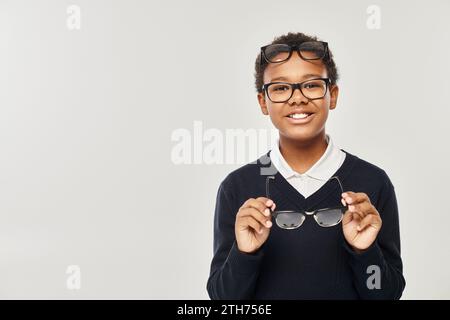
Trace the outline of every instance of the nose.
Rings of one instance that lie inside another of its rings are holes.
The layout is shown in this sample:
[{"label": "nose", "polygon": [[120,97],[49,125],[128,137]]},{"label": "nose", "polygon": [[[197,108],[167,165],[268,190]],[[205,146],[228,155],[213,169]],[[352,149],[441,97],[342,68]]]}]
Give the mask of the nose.
[{"label": "nose", "polygon": [[305,97],[302,93],[300,89],[301,88],[295,88],[291,97],[288,102],[292,105],[293,104],[302,104],[300,103],[306,104],[309,102],[308,98]]}]

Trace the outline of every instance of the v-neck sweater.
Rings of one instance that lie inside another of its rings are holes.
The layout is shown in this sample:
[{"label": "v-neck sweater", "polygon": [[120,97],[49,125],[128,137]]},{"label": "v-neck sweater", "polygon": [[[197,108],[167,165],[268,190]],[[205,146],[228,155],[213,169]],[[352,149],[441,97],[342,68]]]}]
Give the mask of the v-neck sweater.
[{"label": "v-neck sweater", "polygon": [[334,139],[328,134],[326,134],[326,139],[327,145],[326,149],[318,160],[304,173],[300,173],[294,170],[285,159],[280,150],[280,140],[278,137],[271,149],[270,154],[270,160],[279,173],[300,193],[306,198],[318,190],[326,183],[344,162],[346,154],[335,144]]},{"label": "v-neck sweater", "polygon": [[393,184],[384,170],[342,149],[346,154],[345,160],[334,175],[339,177],[345,191],[362,192],[366,193],[382,218],[382,227],[372,245],[362,253],[355,253],[344,238],[341,223],[333,227],[324,228],[318,225],[312,216],[307,216],[304,222],[299,228],[290,230],[282,229],[273,222],[268,239],[258,250],[252,253],[241,252],[237,246],[234,229],[237,212],[244,202],[250,198],[265,196],[265,182],[268,174],[274,176],[270,186],[270,197],[275,202],[277,210],[297,210],[308,211],[340,205],[341,190],[335,179],[327,182],[318,190],[306,198],[295,189],[270,163],[270,150],[256,161],[245,165],[228,174],[218,187],[214,217],[214,231],[213,254],[207,286],[207,290],[211,299],[390,299],[400,299],[405,286],[402,261],[400,253],[400,240],[398,206]]}]

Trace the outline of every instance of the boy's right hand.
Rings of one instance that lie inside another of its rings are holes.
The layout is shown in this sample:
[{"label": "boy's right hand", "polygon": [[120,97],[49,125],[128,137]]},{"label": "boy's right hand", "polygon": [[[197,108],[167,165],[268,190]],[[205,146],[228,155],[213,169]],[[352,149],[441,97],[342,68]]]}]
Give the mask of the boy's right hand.
[{"label": "boy's right hand", "polygon": [[241,252],[248,253],[252,253],[259,249],[269,236],[271,225],[272,227],[270,208],[275,209],[275,203],[270,199],[263,197],[256,198],[258,199],[251,198],[246,201],[240,208],[236,216],[235,229],[235,234],[238,248]]}]

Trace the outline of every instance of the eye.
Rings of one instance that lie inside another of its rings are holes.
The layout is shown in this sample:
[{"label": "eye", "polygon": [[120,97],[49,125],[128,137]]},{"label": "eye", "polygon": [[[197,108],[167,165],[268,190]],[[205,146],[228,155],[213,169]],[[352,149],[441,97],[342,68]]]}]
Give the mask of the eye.
[{"label": "eye", "polygon": [[312,89],[321,87],[321,84],[319,83],[305,83],[303,87],[307,89]]},{"label": "eye", "polygon": [[276,91],[285,91],[289,90],[289,86],[285,85],[281,85],[282,84],[278,85],[273,85],[271,89],[271,90]]}]

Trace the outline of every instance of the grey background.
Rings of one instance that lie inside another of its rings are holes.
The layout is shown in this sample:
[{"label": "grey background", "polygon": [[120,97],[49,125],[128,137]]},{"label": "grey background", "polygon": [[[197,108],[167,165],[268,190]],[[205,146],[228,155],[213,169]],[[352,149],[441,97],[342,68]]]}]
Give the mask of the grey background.
[{"label": "grey background", "polygon": [[[0,298],[41,298],[207,299],[206,284],[212,252],[212,223],[217,187],[226,174],[243,164],[176,165],[171,161],[172,134],[178,127],[193,131],[194,120],[202,121],[204,129],[272,129],[271,121],[260,113],[253,85],[253,63],[260,46],[289,31],[313,34],[329,42],[341,74],[339,105],[330,115],[326,129],[340,147],[385,169],[395,186],[399,203],[404,269],[407,285],[403,299],[450,299],[449,209],[447,204],[449,151],[448,142],[450,45],[448,20],[450,2],[444,1],[78,1],[10,1],[0,0]],[[81,7],[81,30],[68,30],[66,9],[71,3]],[[366,8],[373,3],[381,8],[381,30],[368,30]],[[68,265],[79,265],[81,269],[81,290],[69,290],[66,286]]]}]

